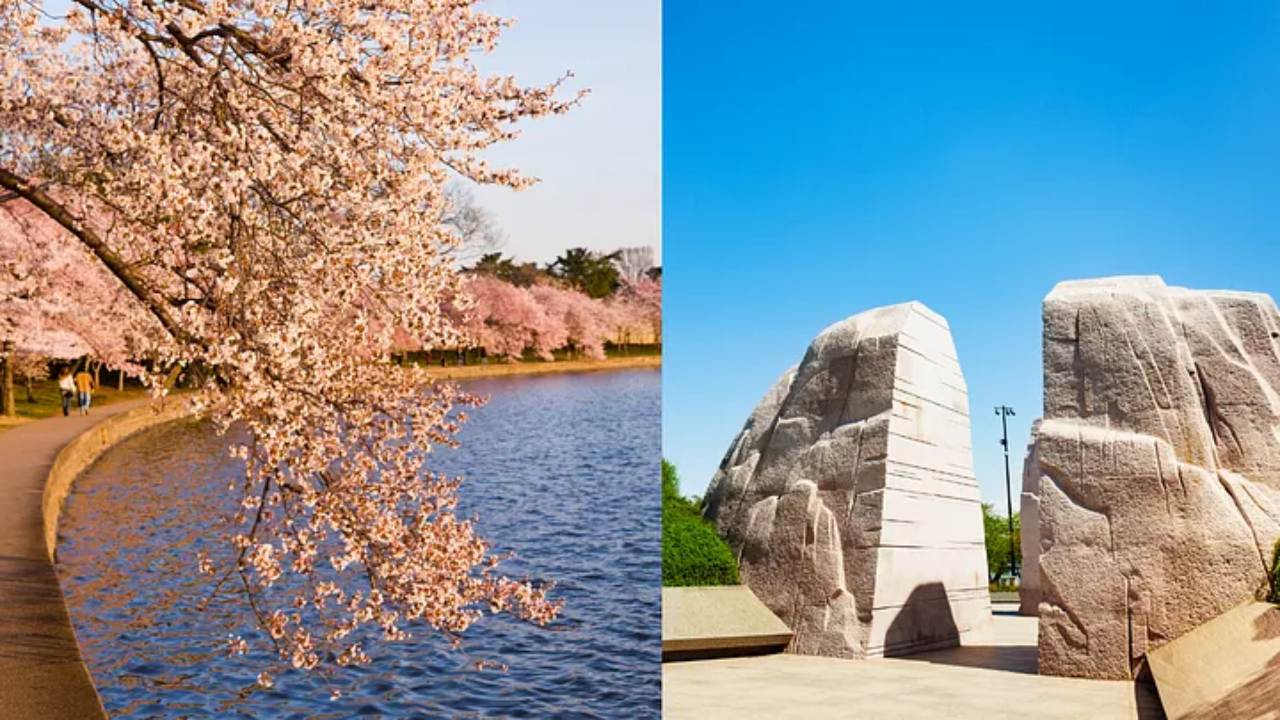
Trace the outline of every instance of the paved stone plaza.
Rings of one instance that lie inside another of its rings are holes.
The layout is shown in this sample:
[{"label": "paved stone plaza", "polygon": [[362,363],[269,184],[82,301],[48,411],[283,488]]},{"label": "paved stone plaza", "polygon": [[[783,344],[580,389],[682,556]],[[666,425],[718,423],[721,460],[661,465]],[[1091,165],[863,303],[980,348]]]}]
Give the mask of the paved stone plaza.
[{"label": "paved stone plaza", "polygon": [[1051,720],[1158,720],[1164,718],[1152,686],[1122,681],[1103,681],[1036,675],[1037,618],[1017,616],[1017,603],[995,604],[994,632],[986,644],[966,646],[895,659],[852,660],[787,654],[731,659],[667,663],[663,667],[663,719],[713,720],[718,718],[905,719],[956,720],[1012,717]]}]

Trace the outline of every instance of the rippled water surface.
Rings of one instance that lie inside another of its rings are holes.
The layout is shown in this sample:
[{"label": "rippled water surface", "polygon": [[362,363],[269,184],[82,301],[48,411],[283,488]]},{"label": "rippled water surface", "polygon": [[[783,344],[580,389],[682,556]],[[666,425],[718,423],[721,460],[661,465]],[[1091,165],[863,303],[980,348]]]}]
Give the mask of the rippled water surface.
[{"label": "rippled water surface", "polygon": [[[432,469],[465,475],[462,515],[479,514],[479,532],[519,558],[506,566],[512,575],[552,578],[567,604],[561,630],[552,632],[499,616],[485,617],[467,633],[461,653],[423,627],[408,642],[374,647],[374,663],[327,678],[292,670],[281,672],[271,690],[257,687],[256,676],[270,658],[262,653],[228,658],[222,642],[231,631],[252,637],[247,610],[235,599],[218,602],[202,613],[196,605],[208,595],[208,581],[194,572],[196,550],[219,547],[210,530],[231,501],[226,482],[238,469],[224,453],[225,441],[199,422],[176,423],[143,433],[114,448],[77,483],[60,528],[59,571],[75,629],[92,676],[111,716],[136,718],[561,717],[642,718],[660,715],[659,372],[636,371],[474,381],[467,388],[492,397],[463,428],[461,450],[436,453]],[[505,662],[509,671],[475,670],[477,658]]]}]

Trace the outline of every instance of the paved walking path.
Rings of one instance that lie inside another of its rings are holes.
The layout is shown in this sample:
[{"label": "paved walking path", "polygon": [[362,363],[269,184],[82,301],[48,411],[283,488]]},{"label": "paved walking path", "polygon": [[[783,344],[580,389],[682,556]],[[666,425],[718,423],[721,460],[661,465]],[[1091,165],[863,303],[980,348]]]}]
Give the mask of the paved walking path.
[{"label": "paved walking path", "polygon": [[918,718],[953,720],[1007,718],[1079,720],[1163,720],[1164,714],[1150,685],[1044,676],[1037,675],[1036,618],[1017,616],[1016,605],[996,604],[994,638],[985,645],[954,648],[897,659],[846,660],[784,654],[732,659],[663,663],[663,720],[699,720],[767,718],[845,719]]},{"label": "paved walking path", "polygon": [[76,437],[108,418],[151,402],[147,398],[93,408],[88,416],[57,417],[28,423],[0,433],[0,718],[26,718],[87,720],[106,717],[81,657],[54,567],[49,560],[44,538],[42,501],[46,478],[60,450]]}]

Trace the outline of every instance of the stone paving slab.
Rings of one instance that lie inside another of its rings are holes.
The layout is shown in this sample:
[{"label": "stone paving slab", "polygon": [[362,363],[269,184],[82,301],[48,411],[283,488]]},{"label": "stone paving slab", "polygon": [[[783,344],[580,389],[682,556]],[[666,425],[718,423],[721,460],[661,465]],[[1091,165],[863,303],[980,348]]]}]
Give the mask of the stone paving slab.
[{"label": "stone paving slab", "polygon": [[107,718],[82,660],[56,574],[46,547],[42,505],[46,479],[60,451],[72,440],[111,417],[148,404],[149,398],[93,408],[88,416],[56,417],[28,423],[0,432],[0,718],[53,720]]},{"label": "stone paving slab", "polygon": [[737,653],[780,652],[791,641],[792,631],[767,608],[748,587],[740,585],[717,587],[683,587],[662,589],[662,647],[664,658],[700,652]]},{"label": "stone paving slab", "polygon": [[1260,720],[1264,718],[1280,718],[1280,607],[1260,602],[1247,602],[1219,616],[1148,654],[1148,662],[1163,704],[1169,717],[1174,720],[1208,720],[1218,718],[1237,720]]}]

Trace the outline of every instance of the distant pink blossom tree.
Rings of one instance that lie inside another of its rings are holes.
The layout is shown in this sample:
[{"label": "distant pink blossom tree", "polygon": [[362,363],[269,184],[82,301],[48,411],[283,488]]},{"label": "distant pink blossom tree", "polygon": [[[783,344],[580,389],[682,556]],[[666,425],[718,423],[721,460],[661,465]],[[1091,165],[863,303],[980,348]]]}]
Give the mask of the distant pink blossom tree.
[{"label": "distant pink blossom tree", "polygon": [[[33,387],[34,383],[46,380],[50,377],[50,357],[38,353],[27,351],[18,351],[10,358],[14,364],[13,371],[14,379],[24,385],[28,402],[35,402]],[[5,392],[12,392],[12,388],[7,388]]]},{"label": "distant pink blossom tree", "polygon": [[615,303],[626,309],[621,312],[627,332],[651,334],[659,343],[661,338],[661,324],[662,310],[660,281],[644,277],[637,280],[625,281],[615,297]]},{"label": "distant pink blossom tree", "polygon": [[656,336],[660,329],[660,285],[648,279],[626,284],[615,297],[598,301],[573,288],[548,280],[525,289],[489,274],[469,275],[462,291],[472,302],[470,312],[457,314],[459,325],[465,329],[469,344],[482,348],[490,355],[516,360],[529,350],[548,362],[555,359],[555,351],[568,348],[577,350],[590,359],[604,359],[604,344],[610,340],[623,343],[633,336]]},{"label": "distant pink blossom tree", "polygon": [[[556,347],[567,344],[577,349],[586,357],[592,359],[605,359],[604,346],[609,329],[609,322],[604,304],[591,299],[581,292],[549,283],[542,283],[531,288],[532,295],[542,307],[550,322],[558,325],[555,336],[548,333],[549,337],[557,340],[564,339]],[[538,348],[540,355],[547,348],[545,343]]]},{"label": "distant pink blossom tree", "polygon": [[[63,360],[89,356],[116,369],[139,374],[142,369],[134,363],[131,348],[139,345],[138,335],[159,333],[159,328],[124,289],[67,231],[22,199],[12,198],[0,204],[0,343],[10,342],[16,349],[15,363],[27,362],[14,368],[13,378],[26,386],[28,400],[33,398],[32,383],[45,378],[24,371],[36,367],[34,358]],[[5,386],[2,394],[11,395],[12,387]]]},{"label": "distant pink blossom tree", "polygon": [[528,290],[487,275],[469,276],[463,289],[473,302],[472,310],[467,317],[465,327],[470,338],[490,355],[518,361],[526,348],[534,347],[537,330],[546,322],[544,312]]},{"label": "distant pink blossom tree", "polygon": [[[72,0],[67,15],[50,18],[42,1],[0,2],[0,200],[20,198],[63,229],[82,255],[76,264],[105,270],[161,331],[136,350],[161,365],[206,367],[208,380],[191,402],[223,428],[238,422],[251,439],[234,450],[247,469],[235,489],[243,501],[230,534],[234,560],[224,567],[202,558],[199,568],[216,576],[216,589],[238,588],[284,658],[301,668],[317,668],[330,653],[340,665],[368,661],[357,630],[368,626],[390,639],[404,638],[406,623],[419,622],[455,638],[487,610],[545,624],[559,612],[542,585],[502,576],[489,546],[456,511],[458,479],[432,473],[423,465],[433,446],[450,445],[474,398],[450,386],[435,385],[424,369],[394,367],[388,359],[397,342],[415,338],[426,347],[451,346],[464,337],[442,307],[460,283],[447,254],[460,240],[441,220],[447,186],[458,179],[521,188],[532,182],[512,169],[491,168],[481,157],[487,149],[516,137],[521,121],[566,112],[579,97],[561,98],[563,79],[533,87],[479,71],[471,57],[494,48],[508,21],[477,11],[474,0]],[[580,344],[599,342],[588,313],[564,301]]]}]

